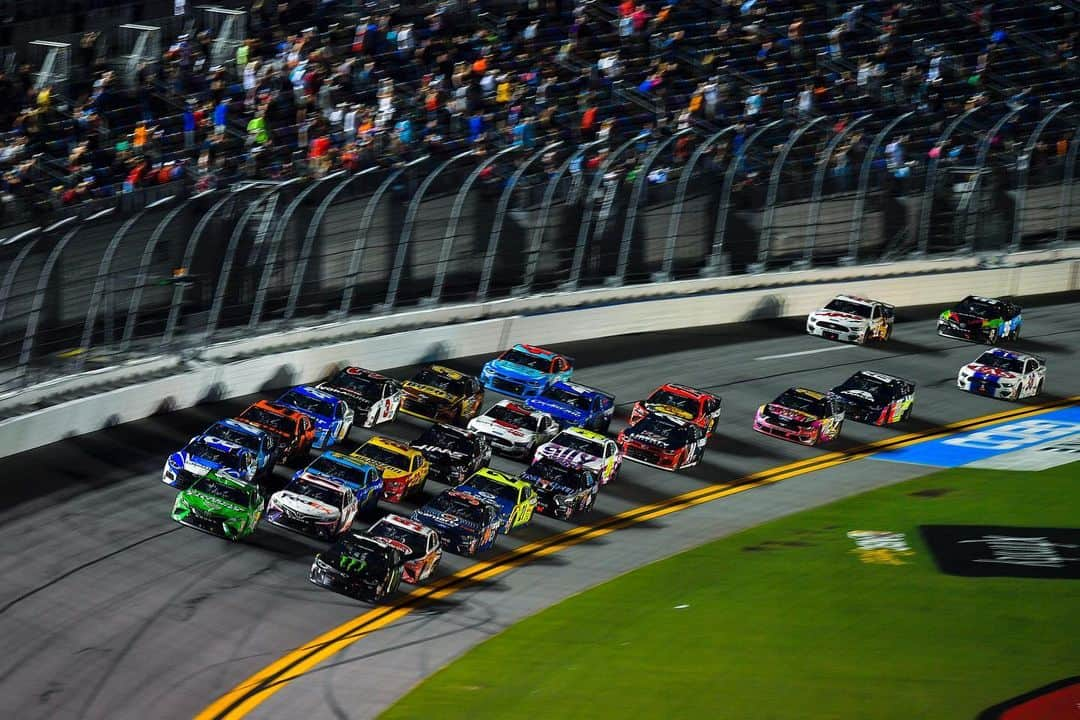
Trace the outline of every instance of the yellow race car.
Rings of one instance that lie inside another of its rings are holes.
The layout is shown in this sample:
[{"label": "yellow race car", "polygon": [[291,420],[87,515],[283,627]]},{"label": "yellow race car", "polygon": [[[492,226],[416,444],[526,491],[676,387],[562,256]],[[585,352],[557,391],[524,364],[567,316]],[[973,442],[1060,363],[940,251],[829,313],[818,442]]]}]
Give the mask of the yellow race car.
[{"label": "yellow race car", "polygon": [[499,518],[502,524],[502,532],[506,534],[518,527],[524,526],[530,522],[537,504],[537,494],[529,483],[490,468],[481,468],[455,490],[468,494],[492,504],[497,508]]},{"label": "yellow race car", "polygon": [[439,365],[432,365],[421,368],[411,381],[404,382],[400,411],[425,420],[463,425],[476,416],[484,398],[484,390],[476,378]]},{"label": "yellow race car", "polygon": [[383,499],[389,502],[400,502],[407,496],[421,491],[425,485],[430,466],[420,451],[410,448],[407,444],[382,436],[374,436],[352,453],[349,457],[377,468],[383,477]]}]

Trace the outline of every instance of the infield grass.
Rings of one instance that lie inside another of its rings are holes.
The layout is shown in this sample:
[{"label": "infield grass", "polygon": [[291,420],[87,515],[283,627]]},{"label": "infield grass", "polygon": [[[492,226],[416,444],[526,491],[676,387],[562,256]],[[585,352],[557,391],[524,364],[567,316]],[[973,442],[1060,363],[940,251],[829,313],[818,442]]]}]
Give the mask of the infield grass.
[{"label": "infield grass", "polygon": [[[1080,463],[1040,472],[957,469],[940,472],[771,522],[645,567],[569,599],[507,629],[432,676],[384,714],[384,719],[569,718],[875,719],[973,719],[987,707],[1080,671],[1080,580],[957,577],[940,573],[917,531],[920,524],[1077,527],[1080,514]],[[851,530],[902,531],[913,551],[900,565],[864,563],[847,533]]]}]

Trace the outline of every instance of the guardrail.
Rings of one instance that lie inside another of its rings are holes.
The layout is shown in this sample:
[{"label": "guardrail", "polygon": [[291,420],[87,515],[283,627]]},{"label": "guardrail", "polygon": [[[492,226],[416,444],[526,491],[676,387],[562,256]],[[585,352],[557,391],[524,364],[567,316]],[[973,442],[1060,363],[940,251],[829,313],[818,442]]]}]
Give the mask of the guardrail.
[{"label": "guardrail", "polygon": [[764,276],[719,277],[633,287],[605,288],[413,311],[388,317],[361,319],[275,333],[217,344],[193,357],[166,354],[138,365],[100,371],[49,383],[0,398],[0,411],[29,402],[47,403],[50,397],[86,392],[148,372],[165,373],[160,377],[62,402],[0,421],[0,458],[102,428],[193,405],[319,380],[347,362],[382,369],[466,355],[494,353],[518,341],[548,344],[635,333],[805,315],[836,293],[850,292],[877,297],[901,307],[951,302],[975,290],[986,295],[1027,296],[1080,290],[1080,249],[1012,254],[1001,267],[980,268],[975,258],[940,261],[909,261],[869,267],[790,272],[770,275],[771,284],[764,285]]}]

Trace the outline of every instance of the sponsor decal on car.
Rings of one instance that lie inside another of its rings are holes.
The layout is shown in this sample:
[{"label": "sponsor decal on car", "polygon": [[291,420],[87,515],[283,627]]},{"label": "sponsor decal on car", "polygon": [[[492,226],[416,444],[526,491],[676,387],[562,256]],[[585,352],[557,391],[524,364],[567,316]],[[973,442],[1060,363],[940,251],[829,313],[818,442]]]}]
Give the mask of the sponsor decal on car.
[{"label": "sponsor decal on car", "polygon": [[869,530],[852,530],[847,533],[847,537],[855,541],[856,547],[851,552],[857,555],[862,562],[870,564],[903,565],[908,563],[902,558],[915,554],[907,542],[905,534],[901,532]]},{"label": "sponsor decal on car", "polygon": [[920,533],[930,549],[938,567],[943,573],[971,577],[993,577],[997,576],[1051,579],[1080,579],[1080,528],[1054,528],[953,525],[927,525],[920,527]]}]

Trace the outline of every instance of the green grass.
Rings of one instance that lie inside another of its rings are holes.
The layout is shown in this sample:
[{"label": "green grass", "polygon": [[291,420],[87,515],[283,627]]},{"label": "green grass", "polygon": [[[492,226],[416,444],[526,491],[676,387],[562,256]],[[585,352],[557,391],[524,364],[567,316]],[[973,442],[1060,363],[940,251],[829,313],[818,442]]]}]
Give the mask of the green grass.
[{"label": "green grass", "polygon": [[[480,645],[421,684],[386,713],[383,718],[586,718],[860,719],[971,718],[989,706],[1080,671],[1080,581],[1007,578],[967,578],[940,574],[917,532],[921,523],[1075,527],[1080,503],[1080,463],[1036,473],[960,469],[941,472],[781,519],[637,570],[539,613]],[[852,529],[901,531],[914,551],[903,566],[862,563],[846,533]]]}]

